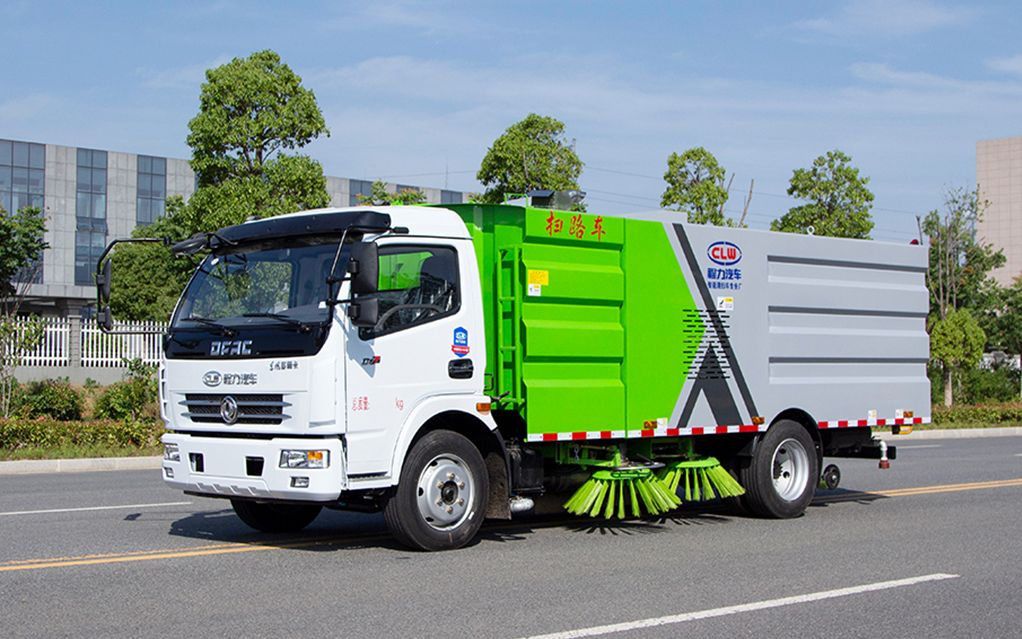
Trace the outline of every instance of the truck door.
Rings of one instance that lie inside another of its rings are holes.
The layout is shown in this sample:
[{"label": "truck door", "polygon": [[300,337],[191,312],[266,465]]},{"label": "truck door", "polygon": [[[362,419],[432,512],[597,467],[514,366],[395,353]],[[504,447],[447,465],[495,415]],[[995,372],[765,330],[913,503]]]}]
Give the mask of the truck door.
[{"label": "truck door", "polygon": [[401,426],[412,409],[425,398],[436,395],[478,392],[482,388],[483,360],[473,366],[473,354],[483,355],[483,337],[479,312],[467,312],[463,283],[471,283],[476,274],[465,270],[465,262],[473,259],[471,243],[464,241],[395,239],[379,242],[379,292],[375,294],[379,302],[380,321],[373,330],[348,327],[346,362],[348,473],[371,475],[389,470],[395,444]]}]

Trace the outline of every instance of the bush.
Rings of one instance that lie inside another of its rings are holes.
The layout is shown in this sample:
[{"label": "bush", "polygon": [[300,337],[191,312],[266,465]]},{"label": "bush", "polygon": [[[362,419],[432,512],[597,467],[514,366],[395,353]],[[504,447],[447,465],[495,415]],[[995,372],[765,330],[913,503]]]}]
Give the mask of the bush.
[{"label": "bush", "polygon": [[961,387],[960,401],[971,404],[1008,402],[1019,399],[1020,392],[1018,371],[1007,367],[984,369],[979,368],[966,371],[961,374],[959,380]]},{"label": "bush", "polygon": [[934,426],[976,425],[980,424],[989,426],[1016,425],[1022,424],[1022,403],[1011,403],[972,405],[957,405],[945,410],[942,406],[935,406],[932,415],[932,422]]},{"label": "bush", "polygon": [[70,385],[66,379],[60,380],[47,380],[27,383],[20,394],[19,400],[18,413],[27,417],[51,417],[55,419],[64,421],[81,419],[83,402],[82,395]]},{"label": "bush", "polygon": [[159,411],[157,403],[158,399],[156,372],[156,366],[147,365],[136,359],[124,362],[128,365],[127,379],[108,386],[97,399],[95,406],[95,417],[106,419],[140,419],[144,417],[158,417]]},{"label": "bush", "polygon": [[164,431],[162,423],[158,421],[125,420],[121,421],[71,421],[63,422],[50,419],[39,419],[33,420],[18,418],[7,420],[0,420],[0,449],[12,451],[24,448],[55,448],[63,446],[102,446],[151,448],[158,446],[160,437]]}]

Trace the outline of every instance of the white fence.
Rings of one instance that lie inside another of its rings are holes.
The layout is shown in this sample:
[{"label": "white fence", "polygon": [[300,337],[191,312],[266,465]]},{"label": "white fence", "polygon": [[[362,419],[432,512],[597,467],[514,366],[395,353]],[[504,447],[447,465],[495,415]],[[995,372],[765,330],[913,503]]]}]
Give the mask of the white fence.
[{"label": "white fence", "polygon": [[[117,331],[144,331],[151,334],[111,335],[103,333],[95,322],[80,320],[76,318],[43,318],[44,333],[41,341],[35,348],[22,354],[20,365],[30,367],[66,366],[92,368],[122,368],[125,360],[138,359],[153,365],[159,361],[162,345],[162,333],[166,330],[167,324],[158,322],[132,322],[118,323]],[[19,330],[27,328],[29,320],[19,321]]]},{"label": "white fence", "polygon": [[118,323],[117,331],[143,331],[149,334],[134,334],[124,335],[103,333],[96,323],[83,321],[81,328],[81,367],[118,367],[123,365],[123,360],[139,359],[148,364],[158,363],[162,346],[162,333],[166,328],[166,323],[148,322],[132,322]]},{"label": "white fence", "polygon": [[[68,319],[53,319],[44,321],[44,333],[37,347],[21,354],[21,365],[28,366],[68,366],[70,359],[70,339],[72,322]],[[16,325],[16,331],[22,335],[28,329],[29,325],[28,321],[19,321]]]}]

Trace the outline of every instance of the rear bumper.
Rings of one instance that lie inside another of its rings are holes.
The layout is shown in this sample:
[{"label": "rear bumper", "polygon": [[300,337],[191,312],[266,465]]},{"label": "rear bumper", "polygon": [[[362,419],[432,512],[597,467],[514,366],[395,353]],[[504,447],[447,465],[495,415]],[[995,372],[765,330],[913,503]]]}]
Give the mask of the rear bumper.
[{"label": "rear bumper", "polygon": [[[163,443],[177,444],[180,454],[180,461],[163,460],[163,479],[167,485],[187,492],[215,496],[257,499],[321,502],[335,501],[346,486],[343,446],[340,438],[308,439],[285,438],[261,439],[236,439],[169,433],[162,436]],[[328,467],[321,469],[278,468],[280,453],[282,449],[315,450],[328,450]],[[308,487],[293,487],[293,478],[308,478]],[[262,470],[252,461],[262,459]]]}]

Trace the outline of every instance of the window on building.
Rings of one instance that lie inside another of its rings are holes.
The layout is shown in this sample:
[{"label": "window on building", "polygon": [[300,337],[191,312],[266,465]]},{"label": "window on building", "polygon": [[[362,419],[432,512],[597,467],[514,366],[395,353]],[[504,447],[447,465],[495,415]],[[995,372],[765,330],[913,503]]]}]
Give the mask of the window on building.
[{"label": "window on building", "polygon": [[441,204],[459,204],[463,203],[463,194],[457,191],[441,190]]},{"label": "window on building", "polygon": [[[0,140],[0,206],[6,212],[14,212],[29,206],[44,210],[45,179],[45,146],[41,144],[4,140]],[[42,258],[14,276],[16,282],[30,281],[34,283],[42,283]]]},{"label": "window on building", "polygon": [[350,193],[349,200],[349,206],[356,206],[361,204],[359,196],[363,196],[365,198],[369,198],[372,193],[372,182],[364,180],[353,180],[349,180],[349,189]]},{"label": "window on building", "polygon": [[75,283],[79,285],[90,285],[94,283],[93,275],[97,261],[106,244],[107,182],[107,152],[80,148],[77,153],[75,272]]},{"label": "window on building", "polygon": [[140,225],[147,225],[162,217],[165,211],[166,191],[166,158],[138,155],[137,160],[137,186],[136,209],[136,222]]}]

